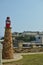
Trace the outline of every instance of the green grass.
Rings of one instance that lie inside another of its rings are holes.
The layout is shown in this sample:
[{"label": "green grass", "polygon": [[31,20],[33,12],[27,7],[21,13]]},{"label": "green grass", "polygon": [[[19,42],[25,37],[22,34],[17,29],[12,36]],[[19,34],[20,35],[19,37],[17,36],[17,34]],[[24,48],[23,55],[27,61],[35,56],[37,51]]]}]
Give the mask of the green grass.
[{"label": "green grass", "polygon": [[32,55],[24,55],[22,60],[20,60],[18,61],[5,64],[3,65],[43,65],[43,54],[34,54]]}]

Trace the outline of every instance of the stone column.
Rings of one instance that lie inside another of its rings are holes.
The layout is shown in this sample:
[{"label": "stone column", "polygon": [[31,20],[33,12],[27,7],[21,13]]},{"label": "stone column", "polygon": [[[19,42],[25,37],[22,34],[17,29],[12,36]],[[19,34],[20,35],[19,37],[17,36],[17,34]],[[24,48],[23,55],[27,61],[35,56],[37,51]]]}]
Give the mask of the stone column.
[{"label": "stone column", "polygon": [[5,34],[4,38],[3,47],[2,57],[5,59],[13,59],[14,57],[13,53],[14,55],[13,50],[13,45],[12,38],[11,27],[7,28],[5,28]]},{"label": "stone column", "polygon": [[18,46],[18,50],[21,51],[23,47],[23,41],[19,41]]}]

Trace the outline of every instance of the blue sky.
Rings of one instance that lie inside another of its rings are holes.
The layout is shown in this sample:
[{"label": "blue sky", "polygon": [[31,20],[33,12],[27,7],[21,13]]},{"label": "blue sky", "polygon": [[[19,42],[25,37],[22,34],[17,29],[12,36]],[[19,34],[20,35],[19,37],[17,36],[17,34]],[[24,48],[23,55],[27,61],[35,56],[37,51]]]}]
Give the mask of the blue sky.
[{"label": "blue sky", "polygon": [[28,31],[43,31],[43,0],[0,0],[0,36],[3,36],[4,34],[5,28],[4,30],[5,25],[5,21],[7,16],[10,16],[11,20],[11,25],[12,23],[11,27],[12,25],[12,32],[19,31],[17,32]]}]

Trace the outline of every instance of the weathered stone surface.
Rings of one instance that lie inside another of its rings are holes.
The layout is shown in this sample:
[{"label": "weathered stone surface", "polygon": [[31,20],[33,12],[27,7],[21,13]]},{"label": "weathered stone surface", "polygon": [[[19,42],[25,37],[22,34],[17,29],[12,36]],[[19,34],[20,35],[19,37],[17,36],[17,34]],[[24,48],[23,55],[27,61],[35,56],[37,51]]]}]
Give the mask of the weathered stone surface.
[{"label": "weathered stone surface", "polygon": [[2,57],[5,59],[12,59],[13,57],[13,46],[12,37],[11,28],[5,28],[5,33],[3,45],[3,50]]}]

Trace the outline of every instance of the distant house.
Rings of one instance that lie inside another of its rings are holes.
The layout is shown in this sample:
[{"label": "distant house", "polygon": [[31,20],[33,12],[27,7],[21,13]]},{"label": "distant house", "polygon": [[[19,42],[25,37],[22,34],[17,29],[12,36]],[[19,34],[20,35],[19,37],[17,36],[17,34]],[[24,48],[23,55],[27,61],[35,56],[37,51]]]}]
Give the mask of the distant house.
[{"label": "distant house", "polygon": [[[31,36],[35,36],[35,40],[30,42],[25,42],[23,43],[23,47],[30,47],[31,45],[31,43],[33,43],[37,45],[43,44],[43,32],[39,32],[35,31],[37,32],[31,31],[25,31],[21,33],[20,32],[16,32],[12,33],[13,41],[13,43],[14,47],[18,47],[18,40],[15,40],[16,35],[17,37],[20,36],[30,35]],[[0,40],[1,43],[3,41],[3,37],[2,40]]]}]

